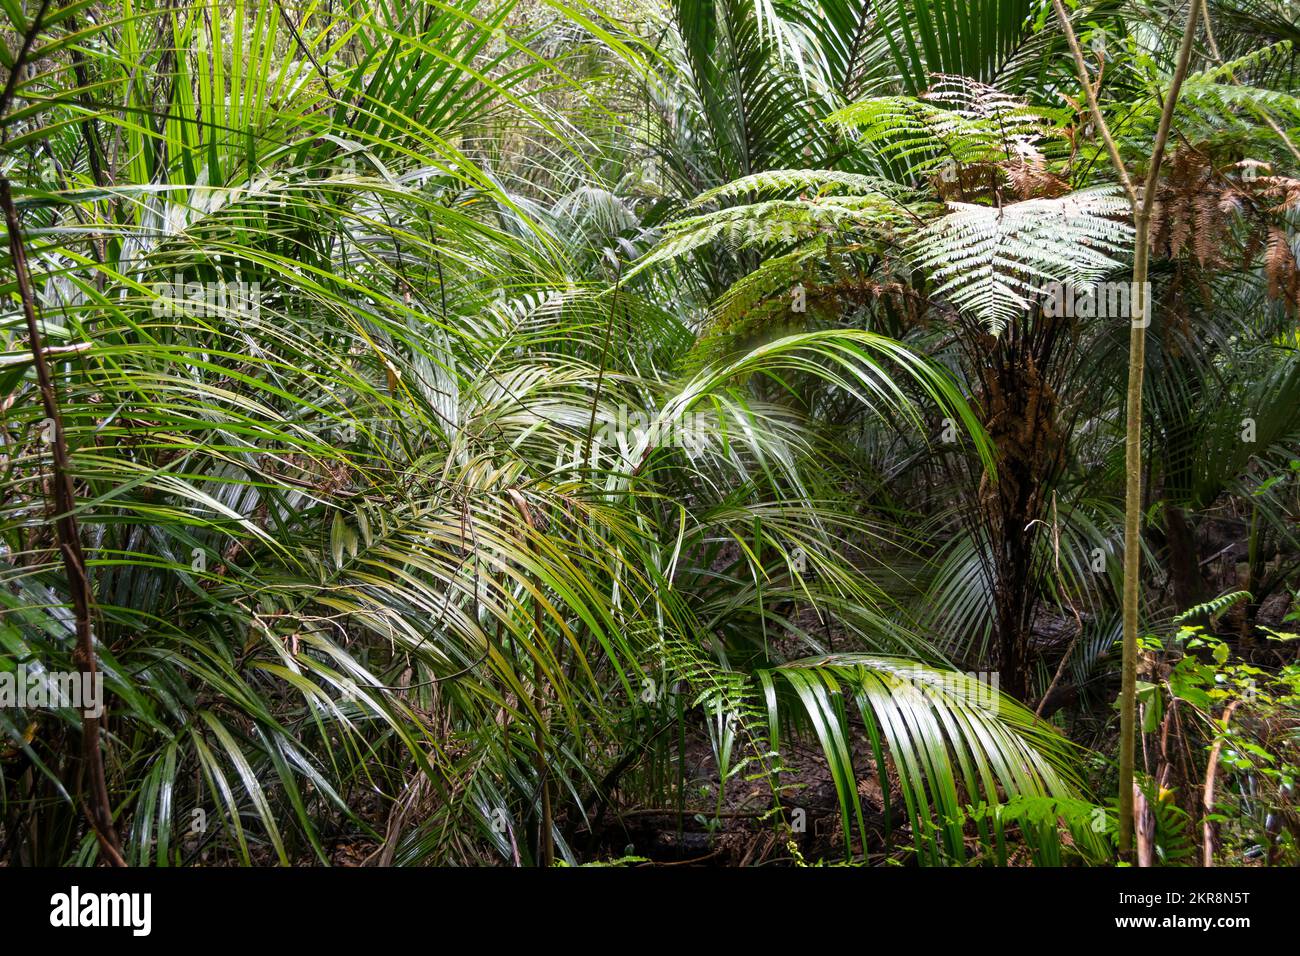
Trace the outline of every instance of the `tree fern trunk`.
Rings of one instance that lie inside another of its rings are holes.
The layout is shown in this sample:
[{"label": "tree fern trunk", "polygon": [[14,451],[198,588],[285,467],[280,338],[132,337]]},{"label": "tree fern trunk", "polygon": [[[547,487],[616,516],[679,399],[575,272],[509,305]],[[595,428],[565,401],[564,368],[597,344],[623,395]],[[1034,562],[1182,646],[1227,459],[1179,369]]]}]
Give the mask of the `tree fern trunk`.
[{"label": "tree fern trunk", "polygon": [[1166,497],[1164,508],[1166,523],[1166,543],[1168,554],[1170,576],[1176,605],[1181,612],[1193,607],[1205,600],[1205,584],[1200,572],[1198,551],[1194,532],[1181,508],[1169,502]]}]

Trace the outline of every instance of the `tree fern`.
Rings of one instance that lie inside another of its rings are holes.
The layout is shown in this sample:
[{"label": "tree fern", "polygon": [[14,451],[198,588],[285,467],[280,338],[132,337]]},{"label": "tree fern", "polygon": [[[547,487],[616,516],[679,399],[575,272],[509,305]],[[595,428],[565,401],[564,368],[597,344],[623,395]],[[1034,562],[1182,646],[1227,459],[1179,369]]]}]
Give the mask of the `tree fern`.
[{"label": "tree fern", "polygon": [[847,106],[829,116],[828,121],[857,131],[863,143],[888,163],[899,163],[909,177],[938,173],[946,164],[964,165],[1016,160],[1021,162],[1041,159],[1040,141],[1052,131],[1042,110],[1030,108],[1024,100],[963,77],[937,76],[931,90],[919,97],[876,97]]},{"label": "tree fern", "polygon": [[1075,284],[1094,281],[1122,266],[1116,257],[1131,247],[1133,229],[1119,218],[1128,212],[1128,203],[1112,187],[1098,187],[1055,199],[1033,199],[996,208],[951,202],[952,212],[926,225],[907,240],[907,249],[915,265],[929,272],[938,286],[932,296],[945,298],[981,321],[995,334],[1010,320],[1028,311],[1043,295],[1050,282]]},{"label": "tree fern", "polygon": [[690,206],[701,206],[723,199],[747,198],[751,194],[794,191],[809,192],[816,194],[843,191],[856,195],[875,194],[902,198],[907,194],[904,188],[889,180],[868,174],[838,170],[780,169],[753,174],[703,192],[691,202]]},{"label": "tree fern", "polygon": [[734,249],[787,244],[818,235],[832,235],[847,229],[885,229],[891,226],[905,226],[911,222],[911,214],[894,199],[882,194],[865,193],[845,196],[823,196],[808,200],[774,200],[727,208],[675,221],[665,228],[663,241],[636,265],[629,278],[654,265],[679,257],[716,241]]}]

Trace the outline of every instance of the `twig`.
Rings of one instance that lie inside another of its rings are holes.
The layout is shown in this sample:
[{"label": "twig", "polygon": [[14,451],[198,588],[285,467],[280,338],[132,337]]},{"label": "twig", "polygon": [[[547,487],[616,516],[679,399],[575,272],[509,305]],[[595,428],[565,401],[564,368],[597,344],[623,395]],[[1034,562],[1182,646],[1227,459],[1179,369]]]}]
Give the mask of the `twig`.
[{"label": "twig", "polygon": [[23,37],[23,41],[9,73],[3,90],[0,94],[0,121],[3,121],[9,110],[21,72],[30,54],[32,45],[44,24],[44,18],[51,0],[42,0],[29,29]]},{"label": "twig", "polygon": [[1077,629],[1060,662],[1053,678],[1047,689],[1044,693],[1035,710],[1035,717],[1041,717],[1045,706],[1060,681],[1069,662],[1072,654],[1084,631],[1084,627],[1077,611],[1071,602],[1071,610],[1075,613],[1077,621]]},{"label": "twig", "polygon": [[[1036,707],[1035,716],[1041,717],[1046,703],[1060,681],[1073,652],[1085,630],[1081,615],[1067,592],[1062,592],[1075,618],[1077,631],[1064,653],[1052,680]],[[1054,491],[1052,501],[1053,515],[1052,531],[1053,529],[1054,562],[1057,578],[1060,579],[1060,567],[1059,563],[1060,545],[1059,519],[1057,513],[1057,498]]]},{"label": "twig", "polygon": [[[62,557],[75,616],[76,646],[73,659],[93,683],[97,668],[91,624],[92,596],[75,515],[75,497],[61,415],[42,340],[20,227],[8,179],[0,177],[0,204],[5,218],[16,279],[28,330],[29,342],[46,416],[52,425],[51,445],[56,535]],[[115,829],[100,747],[100,717],[83,708],[82,717],[83,752],[92,792],[86,813],[104,854],[114,866],[125,866]]]},{"label": "twig", "polygon": [[1117,145],[1101,112],[1082,51],[1068,15],[1061,0],[1052,0],[1054,11],[1066,38],[1093,122],[1106,147],[1113,167],[1132,206],[1136,208],[1138,204],[1138,196],[1120,155]]},{"label": "twig", "polygon": [[[1221,735],[1213,745],[1208,762],[1203,797],[1203,806],[1205,814],[1203,821],[1203,867],[1213,867],[1214,833],[1214,824],[1210,818],[1213,813],[1217,770],[1224,739]],[[1241,701],[1233,701],[1226,707],[1222,717],[1223,731],[1226,733],[1231,716]]]}]

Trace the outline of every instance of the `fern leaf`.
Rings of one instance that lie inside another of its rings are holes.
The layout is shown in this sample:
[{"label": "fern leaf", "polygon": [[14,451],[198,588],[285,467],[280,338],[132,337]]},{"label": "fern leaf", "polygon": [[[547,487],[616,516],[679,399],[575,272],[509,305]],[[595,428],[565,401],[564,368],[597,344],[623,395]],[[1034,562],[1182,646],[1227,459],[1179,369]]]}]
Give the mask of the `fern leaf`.
[{"label": "fern leaf", "polygon": [[731,199],[757,194],[797,190],[825,193],[833,189],[840,189],[859,194],[876,194],[901,198],[907,193],[897,184],[876,176],[835,170],[784,169],[762,172],[743,177],[700,194],[690,205],[695,207],[702,206],[721,199]]},{"label": "fern leaf", "polygon": [[1128,206],[1111,186],[1075,192],[1057,199],[1034,199],[997,208],[950,202],[951,213],[929,224],[910,238],[906,247],[917,266],[930,272],[938,287],[935,293],[983,321],[995,334],[1012,318],[1026,310],[1047,283],[1058,282],[1077,284],[1096,280],[1121,265],[1114,257],[1132,247],[1133,228],[1118,218],[1127,214]]}]

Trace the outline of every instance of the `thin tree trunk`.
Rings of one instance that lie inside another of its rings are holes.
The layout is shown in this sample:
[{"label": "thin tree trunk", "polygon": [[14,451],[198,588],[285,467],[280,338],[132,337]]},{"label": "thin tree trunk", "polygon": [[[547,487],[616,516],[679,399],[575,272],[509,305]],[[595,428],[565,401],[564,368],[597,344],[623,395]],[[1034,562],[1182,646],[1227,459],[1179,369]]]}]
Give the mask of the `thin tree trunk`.
[{"label": "thin tree trunk", "polygon": [[1147,293],[1149,217],[1139,210],[1135,216],[1136,229],[1133,280],[1139,302],[1131,323],[1126,413],[1124,554],[1122,595],[1123,625],[1119,760],[1119,848],[1122,858],[1132,854],[1135,804],[1133,799],[1136,722],[1136,686],[1137,634],[1140,611],[1142,442],[1142,393],[1145,364],[1145,334],[1152,307]]},{"label": "thin tree trunk", "polygon": [[[12,260],[45,413],[51,427],[52,479],[56,534],[74,611],[76,641],[74,659],[81,670],[89,676],[92,688],[97,669],[91,621],[92,596],[75,515],[75,497],[61,415],[40,331],[20,227],[8,179],[0,177],[0,203],[6,223]],[[125,866],[115,830],[100,745],[101,717],[92,714],[89,703],[83,701],[82,731],[84,760],[91,793],[85,808],[87,817],[105,856],[115,866]]]},{"label": "thin tree trunk", "polygon": [[[1212,818],[1214,807],[1217,770],[1224,739],[1221,737],[1214,742],[1208,763],[1203,796],[1203,867],[1214,867],[1215,828]],[[1233,713],[1240,702],[1235,700],[1226,707],[1221,719],[1224,733],[1226,734]]]},{"label": "thin tree trunk", "polygon": [[1149,262],[1149,227],[1156,186],[1179,95],[1189,66],[1202,0],[1191,1],[1175,70],[1165,101],[1142,192],[1136,192],[1110,130],[1101,112],[1078,41],[1061,0],[1052,0],[1054,12],[1065,34],[1094,124],[1102,137],[1116,173],[1129,198],[1135,225],[1133,285],[1137,292],[1131,323],[1126,410],[1126,472],[1123,604],[1123,646],[1120,706],[1120,741],[1118,795],[1118,839],[1121,858],[1131,861],[1133,850],[1134,808],[1133,792],[1136,727],[1136,673],[1140,591],[1142,444],[1142,387],[1145,364],[1145,334],[1152,312],[1147,289]]}]

